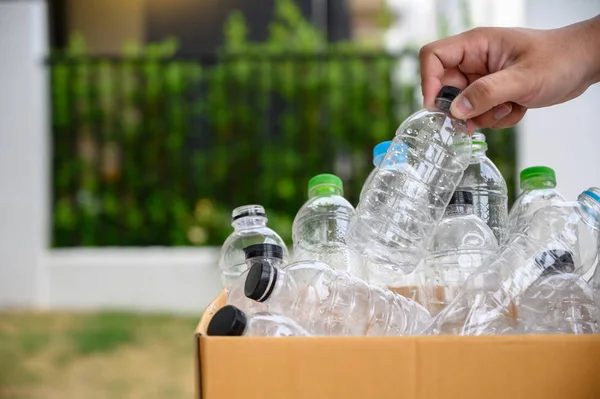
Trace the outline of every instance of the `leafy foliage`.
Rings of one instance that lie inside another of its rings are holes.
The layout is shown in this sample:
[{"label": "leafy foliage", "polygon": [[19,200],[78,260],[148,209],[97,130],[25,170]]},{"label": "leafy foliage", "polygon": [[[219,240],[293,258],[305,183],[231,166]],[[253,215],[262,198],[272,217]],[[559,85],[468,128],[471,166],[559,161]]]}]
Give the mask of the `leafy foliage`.
[{"label": "leafy foliage", "polygon": [[[226,44],[215,57],[182,58],[176,56],[178,46],[175,38],[146,46],[127,44],[120,58],[89,57],[82,37],[74,35],[68,49],[51,57],[54,160],[53,238],[55,246],[156,245],[220,245],[230,232],[230,209],[250,203],[261,203],[267,210],[269,225],[289,241],[293,216],[305,200],[307,180],[316,173],[336,173],[344,180],[346,195],[354,204],[370,167],[372,145],[391,138],[400,121],[419,106],[414,100],[419,82],[396,84],[392,78],[399,59],[382,53],[367,52],[351,43],[328,44],[324,36],[303,18],[300,11],[291,0],[276,1],[275,18],[269,26],[269,39],[260,43],[247,42],[248,29],[241,14],[233,12],[225,26]],[[514,174],[514,155],[510,134],[494,145],[506,160],[499,165],[504,173]],[[400,57],[415,57],[410,51]]]}]

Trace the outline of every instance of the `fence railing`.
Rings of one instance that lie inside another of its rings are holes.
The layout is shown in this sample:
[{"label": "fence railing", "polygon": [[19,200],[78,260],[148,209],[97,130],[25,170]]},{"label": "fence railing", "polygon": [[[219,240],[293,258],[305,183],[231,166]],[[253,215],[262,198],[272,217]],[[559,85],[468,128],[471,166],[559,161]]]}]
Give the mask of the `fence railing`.
[{"label": "fence railing", "polygon": [[[260,203],[267,209],[270,225],[289,240],[293,217],[306,198],[306,183],[312,175],[325,172],[337,173],[344,180],[347,199],[355,203],[370,166],[372,145],[392,137],[400,121],[417,108],[415,97],[418,83],[404,84],[394,79],[399,62],[415,58],[411,52],[395,58],[385,54],[328,53],[321,55],[289,54],[263,56],[185,57],[176,59],[99,57],[91,58],[54,58],[50,60],[52,84],[53,162],[53,246],[162,245],[220,245],[230,231],[230,212],[233,207],[250,203]],[[506,177],[514,175],[514,137],[509,133],[498,136],[490,147],[495,160]]]}]

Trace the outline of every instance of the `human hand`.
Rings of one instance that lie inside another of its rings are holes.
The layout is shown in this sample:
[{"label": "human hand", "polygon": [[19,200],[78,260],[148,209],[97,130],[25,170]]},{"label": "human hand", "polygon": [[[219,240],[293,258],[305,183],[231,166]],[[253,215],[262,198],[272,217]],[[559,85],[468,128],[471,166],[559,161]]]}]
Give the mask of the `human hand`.
[{"label": "human hand", "polygon": [[579,96],[592,84],[600,81],[600,16],[556,30],[540,30],[513,28],[478,28],[428,44],[420,50],[422,89],[425,106],[433,106],[435,98],[441,87],[449,85],[465,89],[452,103],[451,112],[457,118],[471,120],[478,127],[502,128],[512,126],[521,120],[528,108],[538,108],[561,103]]}]

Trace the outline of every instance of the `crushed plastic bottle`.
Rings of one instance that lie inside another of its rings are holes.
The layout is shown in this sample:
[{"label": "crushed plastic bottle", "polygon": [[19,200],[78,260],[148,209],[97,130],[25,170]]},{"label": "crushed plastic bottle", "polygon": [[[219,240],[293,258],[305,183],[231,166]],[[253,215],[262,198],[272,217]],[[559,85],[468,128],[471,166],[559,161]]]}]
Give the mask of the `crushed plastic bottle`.
[{"label": "crushed plastic bottle", "polygon": [[431,315],[437,314],[451,302],[456,296],[469,276],[474,272],[499,248],[493,232],[484,221],[475,215],[473,207],[474,197],[471,192],[461,191],[456,191],[453,195],[444,217],[436,230],[430,245],[428,257],[420,274],[421,292],[419,296]]},{"label": "crushed plastic bottle", "polygon": [[514,327],[517,318],[515,304],[520,296],[540,278],[560,270],[559,266],[567,263],[561,257],[568,252],[572,258],[572,269],[569,273],[579,276],[584,276],[598,267],[600,242],[600,188],[590,188],[579,195],[577,201],[563,203],[543,208],[536,212],[530,223],[511,238],[507,245],[503,247],[469,277],[460,293],[446,308],[435,317],[430,330],[432,334],[450,333],[464,335],[500,334],[506,329]]},{"label": "crushed plastic bottle", "polygon": [[364,266],[363,259],[358,252],[348,246],[345,241],[346,230],[351,219],[355,214],[354,208],[343,196],[343,184],[339,177],[329,174],[320,174],[309,180],[308,187],[308,201],[301,207],[294,220],[292,229],[293,233],[293,261],[313,260],[322,262],[334,268],[346,271],[358,277],[364,277]]},{"label": "crushed plastic bottle", "polygon": [[[423,253],[434,230],[441,219],[445,209],[471,158],[471,139],[465,121],[456,119],[449,112],[451,101],[459,94],[460,90],[452,87],[443,87],[439,94],[434,108],[419,111],[407,119],[399,128],[382,162],[376,169],[358,205],[356,216],[351,222],[346,235],[346,242],[369,258],[370,262],[387,267],[393,265],[393,270],[406,274],[412,272],[423,257]],[[394,162],[405,158],[406,162]]]},{"label": "crushed plastic bottle", "polygon": [[[419,304],[387,290],[371,285],[343,271],[331,268],[325,264],[313,261],[297,262],[281,270],[274,266],[268,254],[273,252],[271,244],[253,245],[253,253],[248,255],[247,260],[250,267],[245,286],[245,293],[249,298],[266,304],[269,311],[290,317],[312,334],[319,335],[408,335],[421,333],[429,320],[429,313]],[[262,247],[264,254],[258,254]]]},{"label": "crushed plastic bottle", "polygon": [[538,258],[538,262],[546,264],[546,271],[524,293],[517,301],[517,313],[521,332],[527,334],[577,334],[600,333],[600,308],[596,302],[595,293],[591,286],[579,275],[571,273],[575,267],[571,252],[554,252],[549,256],[545,252]]},{"label": "crushed plastic bottle", "polygon": [[508,210],[508,189],[504,178],[496,166],[486,155],[487,146],[485,134],[479,132],[475,132],[472,138],[472,154],[469,166],[466,169],[457,190],[471,192],[473,196],[473,200],[474,214],[485,222],[492,230],[496,238],[497,242],[501,244],[505,242],[507,234]]},{"label": "crushed plastic bottle", "polygon": [[218,265],[220,270],[222,286],[227,289],[247,268],[243,248],[252,244],[259,243],[271,243],[279,245],[283,248],[284,259],[287,259],[288,254],[285,244],[279,235],[274,231],[267,227],[267,219],[265,211],[263,207],[259,205],[246,205],[234,209],[232,213],[232,224],[234,231],[226,240],[221,249]]},{"label": "crushed plastic bottle", "polygon": [[554,170],[545,166],[536,166],[523,169],[520,174],[520,186],[523,191],[515,201],[510,211],[508,218],[508,237],[513,235],[527,225],[537,210],[542,208],[560,203],[565,202],[564,198],[556,189],[556,176]]},{"label": "crushed plastic bottle", "polygon": [[279,315],[267,313],[258,313],[248,316],[241,310],[231,305],[227,305],[217,311],[210,321],[208,326],[207,333],[210,336],[245,336],[268,337],[278,337],[309,336],[310,334],[292,320],[286,317]]}]

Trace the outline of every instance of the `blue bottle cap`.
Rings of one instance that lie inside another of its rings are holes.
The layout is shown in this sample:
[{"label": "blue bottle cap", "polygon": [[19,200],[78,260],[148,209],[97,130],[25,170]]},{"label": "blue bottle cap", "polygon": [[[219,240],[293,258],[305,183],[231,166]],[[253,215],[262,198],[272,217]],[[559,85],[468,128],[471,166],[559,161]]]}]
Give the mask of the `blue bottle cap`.
[{"label": "blue bottle cap", "polygon": [[378,156],[383,155],[386,153],[392,142],[393,141],[384,141],[374,146],[373,151],[373,158],[377,158]]}]

